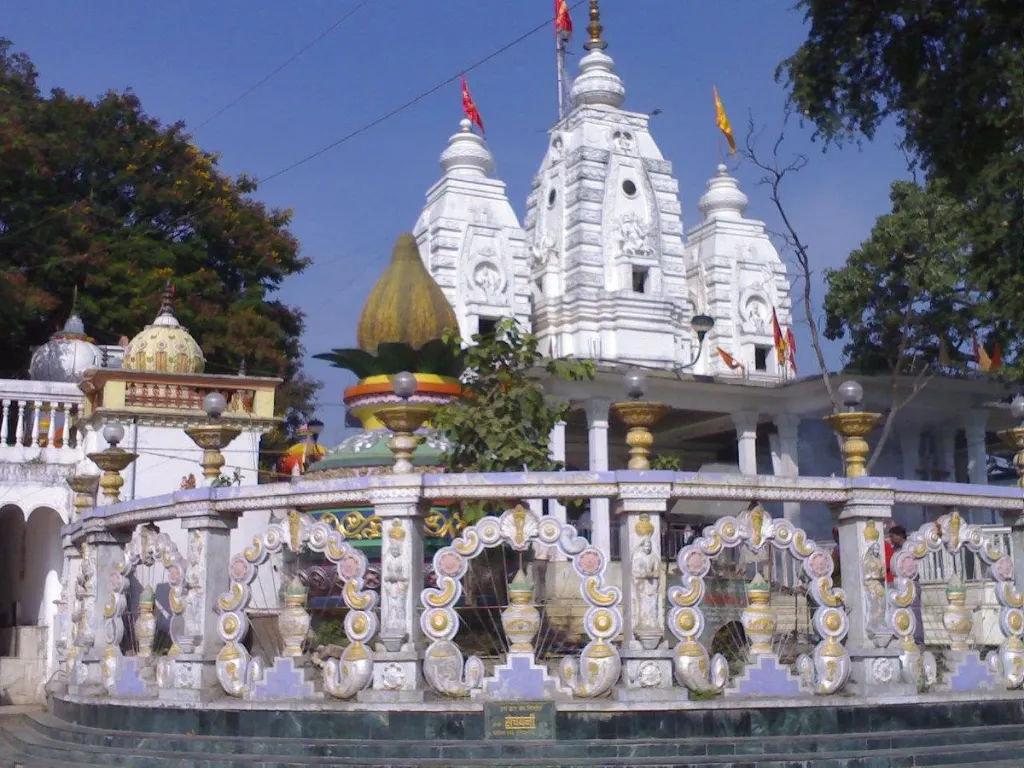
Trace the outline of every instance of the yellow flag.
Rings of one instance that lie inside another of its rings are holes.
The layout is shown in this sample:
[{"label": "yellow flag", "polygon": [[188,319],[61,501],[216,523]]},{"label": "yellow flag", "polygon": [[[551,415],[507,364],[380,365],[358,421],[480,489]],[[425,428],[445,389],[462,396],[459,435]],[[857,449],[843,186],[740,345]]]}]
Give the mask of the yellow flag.
[{"label": "yellow flag", "polygon": [[716,87],[713,85],[713,91],[716,115],[716,125],[726,138],[730,148],[730,154],[736,154],[736,146],[730,122],[727,116],[720,98]]}]

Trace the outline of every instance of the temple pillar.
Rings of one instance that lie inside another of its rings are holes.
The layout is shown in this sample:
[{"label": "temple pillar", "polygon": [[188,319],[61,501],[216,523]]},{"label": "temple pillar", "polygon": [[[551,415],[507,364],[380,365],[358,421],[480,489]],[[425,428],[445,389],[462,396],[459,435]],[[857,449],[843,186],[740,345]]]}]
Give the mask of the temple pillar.
[{"label": "temple pillar", "polygon": [[622,604],[624,622],[620,655],[623,661],[623,687],[616,693],[620,700],[651,700],[677,698],[679,694],[673,689],[672,650],[665,640],[666,592],[666,572],[661,555],[661,535],[672,484],[644,484],[620,483],[620,497],[616,501],[616,514],[620,536]]},{"label": "temple pillar", "polygon": [[916,423],[905,423],[900,425],[898,434],[902,463],[902,477],[906,480],[919,480],[920,460],[921,427]]},{"label": "temple pillar", "polygon": [[404,489],[391,488],[371,493],[374,514],[381,522],[380,644],[373,651],[373,674],[371,687],[356,694],[361,701],[420,701],[423,697],[423,683],[418,662],[425,643],[419,621],[421,593],[423,589],[424,555],[424,518],[430,511],[429,502],[420,499],[419,487]]},{"label": "temple pillar", "polygon": [[[566,458],[566,421],[559,421],[554,425],[549,438],[549,450],[551,459],[561,464],[564,469]],[[566,522],[566,506],[558,499],[549,499],[549,513],[561,522]]]},{"label": "temple pillar", "polygon": [[216,669],[216,658],[224,644],[218,633],[217,599],[229,589],[230,579],[228,565],[231,558],[230,535],[237,523],[237,515],[216,513],[211,506],[183,512],[179,519],[187,541],[185,557],[187,568],[184,581],[186,588],[183,598],[182,630],[178,644],[180,652],[172,658],[166,678],[160,681],[159,697],[163,700],[194,702],[203,702],[222,695]]},{"label": "temple pillar", "polygon": [[963,426],[965,433],[968,456],[967,472],[970,484],[988,484],[986,436],[988,417],[987,411],[982,409],[974,409],[967,412],[964,417]]},{"label": "temple pillar", "polygon": [[[773,450],[773,457],[777,462],[774,474],[786,477],[799,477],[798,443],[799,427],[801,420],[799,416],[792,414],[777,414],[772,418],[777,429],[777,450]],[[800,502],[783,502],[783,512],[785,520],[794,521],[798,517],[800,509]]]},{"label": "temple pillar", "polygon": [[942,425],[934,430],[939,476],[932,479],[948,482],[956,482],[955,450],[957,426],[953,425]]},{"label": "temple pillar", "polygon": [[[588,452],[589,470],[594,471],[607,471],[609,467],[608,452],[609,409],[610,400],[603,398],[591,398],[586,401],[586,412],[588,424]],[[610,538],[609,501],[605,499],[590,499],[591,543],[610,558]]]},{"label": "temple pillar", "polygon": [[748,409],[735,412],[732,414],[737,440],[739,470],[741,474],[750,475],[757,475],[756,443],[758,411]]}]

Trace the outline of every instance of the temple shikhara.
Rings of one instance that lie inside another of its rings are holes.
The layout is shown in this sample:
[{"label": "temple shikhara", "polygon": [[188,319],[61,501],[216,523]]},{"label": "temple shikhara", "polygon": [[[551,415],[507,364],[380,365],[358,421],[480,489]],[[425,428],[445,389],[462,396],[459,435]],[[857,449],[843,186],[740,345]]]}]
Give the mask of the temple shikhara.
[{"label": "temple shikhara", "polygon": [[[585,50],[547,138],[527,200],[510,201],[490,149],[468,112],[440,151],[440,175],[366,300],[357,328],[343,329],[335,359],[360,379],[343,394],[351,433],[338,445],[320,445],[322,422],[310,420],[270,476],[259,476],[259,438],[275,426],[276,378],[207,373],[203,350],[176,318],[170,290],[153,321],[122,346],[97,346],[76,311],[45,345],[26,353],[31,379],[0,382],[0,702],[49,702],[52,715],[84,727],[116,729],[120,711],[135,731],[189,732],[200,712],[241,713],[255,732],[284,710],[294,718],[280,735],[310,738],[324,712],[336,719],[332,738],[480,741],[608,738],[595,724],[601,716],[621,718],[623,738],[662,738],[641,721],[684,723],[713,712],[850,711],[886,706],[940,729],[983,699],[1018,710],[1024,681],[1024,530],[1024,400],[996,377],[939,374],[890,421],[878,459],[865,465],[893,400],[891,376],[834,376],[836,408],[818,372],[795,371],[793,278],[728,166],[708,158],[706,190],[697,202],[680,200],[678,174],[659,148],[647,114],[632,110],[593,0]],[[431,417],[462,394],[465,374],[443,353],[446,328],[466,339],[495,332],[509,318],[536,337],[545,357],[593,360],[595,377],[575,382],[536,373],[550,401],[569,406],[548,444],[560,471],[446,472],[451,437],[431,425]],[[386,734],[403,717],[418,724],[402,735]]]}]

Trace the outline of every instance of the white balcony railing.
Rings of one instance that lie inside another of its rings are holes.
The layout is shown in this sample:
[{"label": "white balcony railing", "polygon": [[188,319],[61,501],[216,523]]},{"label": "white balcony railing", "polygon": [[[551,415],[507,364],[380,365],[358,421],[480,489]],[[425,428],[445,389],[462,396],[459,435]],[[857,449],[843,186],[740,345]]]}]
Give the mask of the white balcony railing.
[{"label": "white balcony railing", "polygon": [[16,463],[43,460],[56,463],[70,463],[81,457],[82,434],[77,425],[84,406],[84,396],[76,384],[70,383],[21,380],[0,380],[0,461]]}]

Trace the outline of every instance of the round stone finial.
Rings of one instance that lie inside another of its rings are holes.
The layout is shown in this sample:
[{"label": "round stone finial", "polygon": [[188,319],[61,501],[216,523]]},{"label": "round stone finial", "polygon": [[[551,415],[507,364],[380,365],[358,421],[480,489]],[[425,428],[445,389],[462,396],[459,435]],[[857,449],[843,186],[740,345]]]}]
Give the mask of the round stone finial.
[{"label": "round stone finial", "polygon": [[472,123],[465,118],[460,121],[460,130],[449,138],[448,145],[440,157],[440,164],[446,175],[462,178],[486,178],[494,167],[493,157],[482,138],[472,131]]},{"label": "round stone finial", "polygon": [[1018,393],[1011,402],[1010,408],[1012,416],[1017,420],[1024,422],[1024,394]]},{"label": "round stone finial", "polygon": [[627,394],[632,399],[637,400],[641,398],[645,395],[647,378],[645,373],[641,370],[636,368],[631,368],[624,376]]},{"label": "round stone finial", "polygon": [[849,411],[854,411],[860,406],[863,400],[863,388],[857,381],[849,380],[840,385],[838,389],[838,394],[841,404]]},{"label": "round stone finial", "polygon": [[124,437],[124,428],[119,422],[112,422],[105,425],[102,430],[102,436],[110,446],[115,447],[119,444]]},{"label": "round stone finial", "polygon": [[418,385],[417,381],[414,375],[407,371],[403,371],[390,377],[392,388],[395,394],[404,399],[408,398],[416,392]]},{"label": "round stone finial", "polygon": [[698,208],[706,219],[738,219],[742,218],[748,204],[748,198],[739,187],[737,179],[730,176],[726,165],[720,163],[717,167],[717,173],[707,183],[707,190],[698,203]]},{"label": "round stone finial", "polygon": [[203,408],[209,417],[214,419],[218,418],[223,414],[227,407],[227,403],[224,395],[216,391],[214,391],[207,394],[203,400]]},{"label": "round stone finial", "polygon": [[613,59],[600,49],[596,48],[589,51],[580,61],[580,73],[575,79],[571,88],[571,96],[574,106],[601,105],[617,108],[621,107],[625,99],[625,87],[621,78],[616,74]]}]

